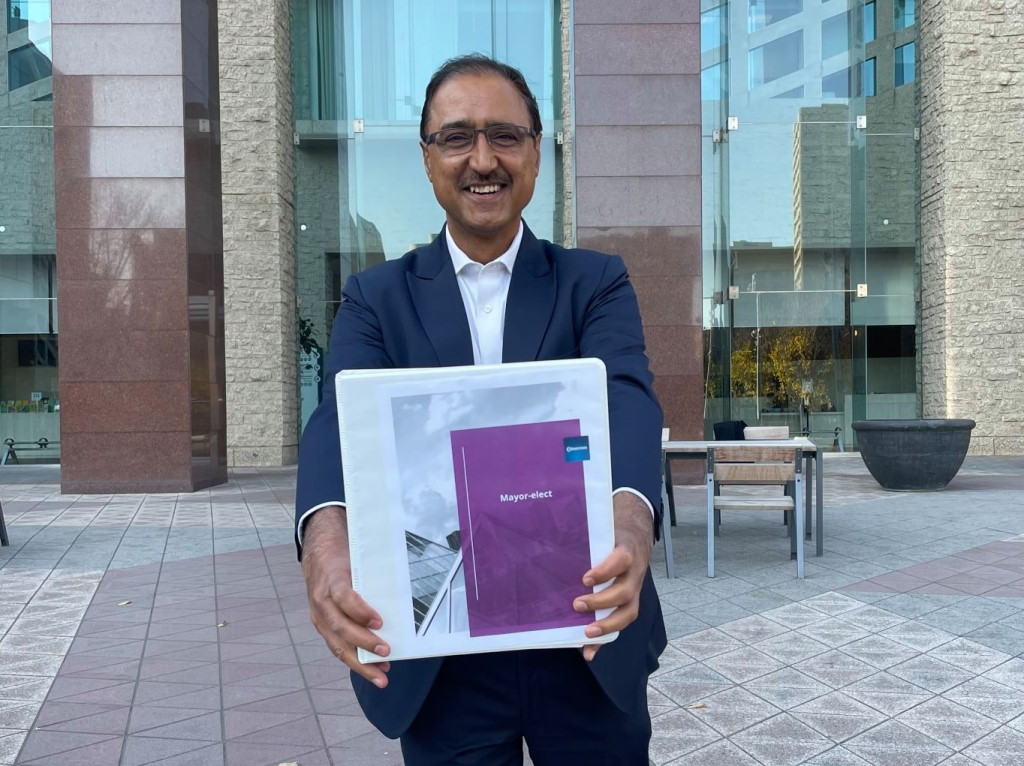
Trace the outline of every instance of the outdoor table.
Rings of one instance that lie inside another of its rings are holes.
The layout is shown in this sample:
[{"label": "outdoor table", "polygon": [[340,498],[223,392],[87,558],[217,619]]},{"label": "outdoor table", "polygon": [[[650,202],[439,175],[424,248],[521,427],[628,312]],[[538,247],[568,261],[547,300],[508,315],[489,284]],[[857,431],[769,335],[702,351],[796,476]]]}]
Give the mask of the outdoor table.
[{"label": "outdoor table", "polygon": [[[706,463],[709,448],[728,447],[763,447],[802,448],[805,461],[805,506],[809,519],[812,502],[812,486],[813,490],[815,517],[813,528],[815,534],[816,556],[823,555],[823,463],[818,446],[805,436],[787,440],[707,441],[665,441],[662,445],[664,481],[672,526],[676,524],[675,504],[672,487],[671,461],[678,459],[701,460]],[[811,526],[808,522],[807,536],[811,536]],[[815,465],[815,471],[811,472],[811,460]]]}]

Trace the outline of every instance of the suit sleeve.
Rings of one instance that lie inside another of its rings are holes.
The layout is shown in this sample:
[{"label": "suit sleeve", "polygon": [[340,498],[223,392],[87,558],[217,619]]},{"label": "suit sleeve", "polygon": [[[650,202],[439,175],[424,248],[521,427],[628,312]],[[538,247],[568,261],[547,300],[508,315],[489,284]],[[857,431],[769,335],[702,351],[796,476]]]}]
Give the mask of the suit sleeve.
[{"label": "suit sleeve", "polygon": [[663,415],[653,390],[653,379],[646,356],[642,324],[636,296],[621,258],[613,256],[608,258],[598,288],[587,306],[580,336],[580,356],[600,358],[607,367],[613,486],[634,488],[647,498],[655,510],[655,538],[659,539],[663,510],[661,506],[661,433]]},{"label": "suit sleeve", "polygon": [[379,320],[365,299],[357,276],[353,275],[347,280],[343,293],[343,301],[335,317],[325,365],[322,401],[310,417],[299,442],[295,518],[297,551],[301,560],[301,546],[298,537],[298,523],[309,510],[325,504],[340,503],[345,500],[335,394],[335,375],[343,369],[377,369],[393,367],[385,349]]}]

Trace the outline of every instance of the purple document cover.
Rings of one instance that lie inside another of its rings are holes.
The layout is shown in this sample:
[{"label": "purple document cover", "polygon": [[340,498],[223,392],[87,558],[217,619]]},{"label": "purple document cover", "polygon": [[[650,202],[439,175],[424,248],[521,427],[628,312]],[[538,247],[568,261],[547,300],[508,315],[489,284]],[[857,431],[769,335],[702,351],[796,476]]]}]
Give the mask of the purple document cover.
[{"label": "purple document cover", "polygon": [[562,421],[451,431],[451,436],[470,635],[479,636],[586,625],[594,620],[593,613],[578,613],[571,607],[575,598],[593,591],[582,584],[582,577],[591,567],[583,462],[567,460],[566,437],[580,437],[579,420]]}]

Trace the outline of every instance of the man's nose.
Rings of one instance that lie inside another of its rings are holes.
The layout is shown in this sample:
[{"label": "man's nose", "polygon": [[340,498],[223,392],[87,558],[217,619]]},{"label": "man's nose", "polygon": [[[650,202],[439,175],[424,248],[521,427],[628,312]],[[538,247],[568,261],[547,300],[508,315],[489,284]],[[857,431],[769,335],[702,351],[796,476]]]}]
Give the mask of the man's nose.
[{"label": "man's nose", "polygon": [[496,155],[483,132],[479,132],[475,136],[474,144],[469,157],[470,166],[473,170],[482,175],[492,172],[497,166],[497,162]]}]

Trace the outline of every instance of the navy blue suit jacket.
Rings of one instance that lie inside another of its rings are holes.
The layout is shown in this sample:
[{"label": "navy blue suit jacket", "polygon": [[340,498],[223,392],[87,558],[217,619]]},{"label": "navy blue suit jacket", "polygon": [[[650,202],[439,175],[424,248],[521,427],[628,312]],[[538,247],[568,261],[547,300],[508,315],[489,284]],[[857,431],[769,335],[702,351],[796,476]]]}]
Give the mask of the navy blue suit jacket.
[{"label": "navy blue suit jacket", "polygon": [[[599,357],[606,365],[608,376],[613,486],[636,488],[656,505],[655,534],[660,530],[661,509],[660,440],[662,413],[653,392],[636,297],[621,258],[581,249],[566,249],[538,239],[525,226],[507,297],[503,347],[503,362]],[[474,362],[468,321],[443,231],[432,244],[348,278],[335,320],[327,356],[323,402],[311,416],[300,441],[296,517],[322,503],[345,500],[333,378],[342,369],[401,368],[470,365]],[[639,618],[600,651],[590,665],[600,685],[618,708],[630,712],[645,702],[645,683],[667,641],[660,606],[649,571],[642,588]],[[410,726],[430,688],[442,661],[441,657],[392,663],[388,687],[381,691],[353,673],[353,686],[366,717],[387,736],[398,737]]]}]

